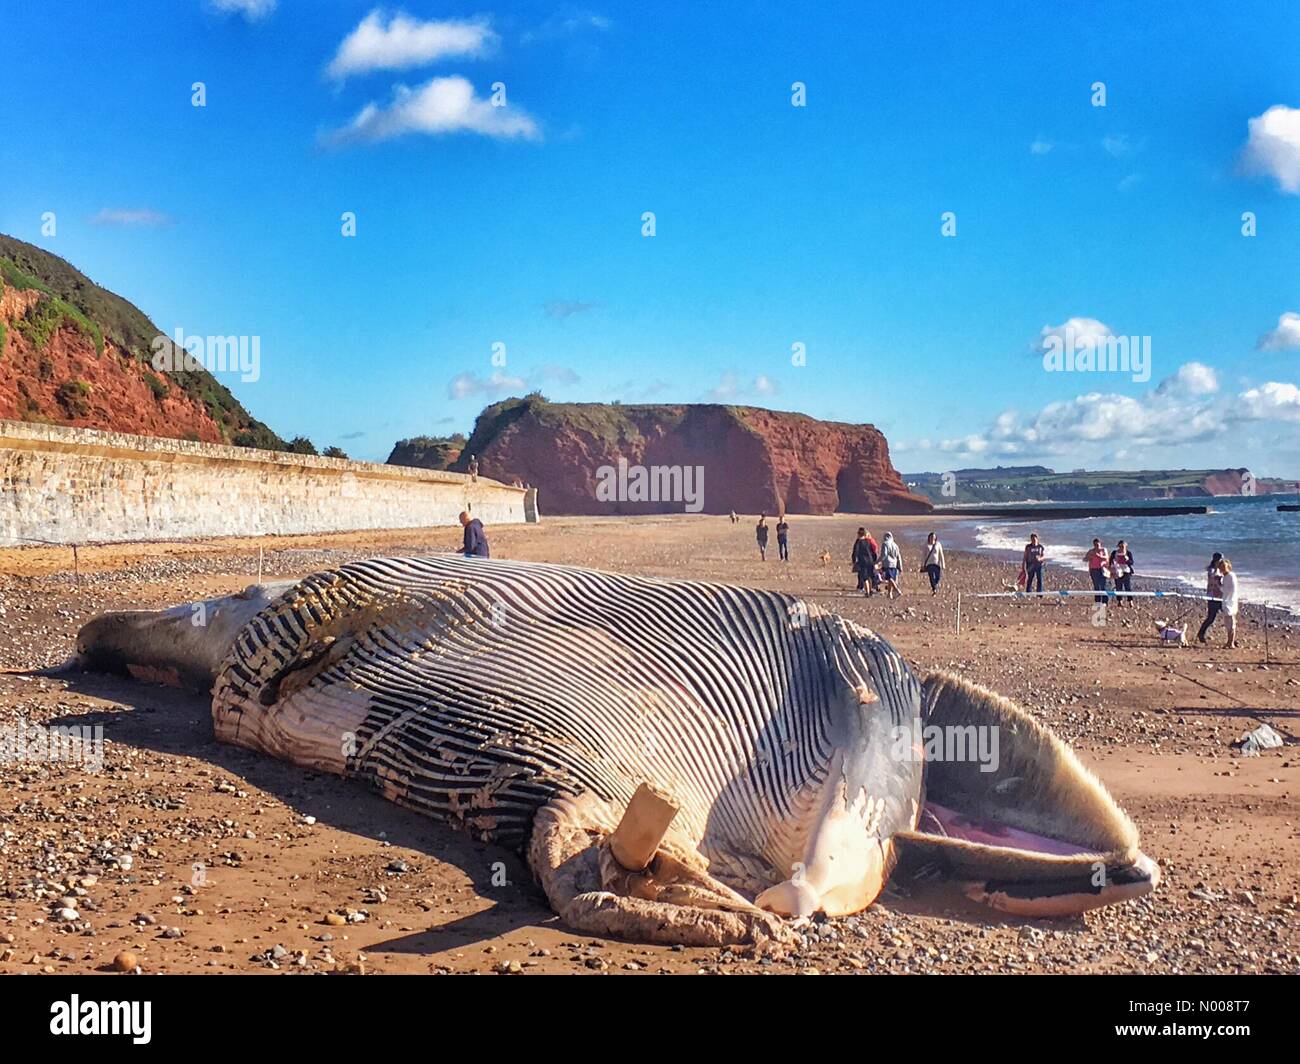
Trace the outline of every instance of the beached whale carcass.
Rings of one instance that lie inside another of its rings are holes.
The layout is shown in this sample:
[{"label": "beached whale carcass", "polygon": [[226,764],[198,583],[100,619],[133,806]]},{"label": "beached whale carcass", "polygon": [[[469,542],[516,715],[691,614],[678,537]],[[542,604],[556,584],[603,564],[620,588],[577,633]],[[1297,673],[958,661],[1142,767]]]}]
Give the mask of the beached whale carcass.
[{"label": "beached whale carcass", "polygon": [[[649,941],[707,944],[789,938],[785,916],[855,913],[875,900],[899,855],[908,850],[965,885],[968,893],[1012,913],[1064,914],[1145,894],[1159,879],[1155,864],[1139,852],[1136,828],[1066,746],[1009,701],[944,674],[921,683],[887,642],[853,622],[785,594],[710,583],[648,579],[577,568],[446,556],[371,559],[280,586],[157,612],[114,613],[90,621],[77,637],[81,664],[211,688],[216,736],[299,764],[367,780],[392,800],[521,850],[556,911],[573,928]],[[938,734],[994,734],[997,759],[952,756],[926,737]]]}]

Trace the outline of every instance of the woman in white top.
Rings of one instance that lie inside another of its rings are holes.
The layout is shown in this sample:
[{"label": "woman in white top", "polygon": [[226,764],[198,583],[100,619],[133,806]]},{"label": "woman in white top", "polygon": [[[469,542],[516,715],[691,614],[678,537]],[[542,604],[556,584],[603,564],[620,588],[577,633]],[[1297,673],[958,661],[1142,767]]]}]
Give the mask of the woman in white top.
[{"label": "woman in white top", "polygon": [[932,532],[927,536],[926,554],[920,570],[928,574],[932,595],[936,595],[945,565],[944,554],[942,544],[938,541],[936,533]]},{"label": "woman in white top", "polygon": [[1227,648],[1236,648],[1236,624],[1239,605],[1238,592],[1238,579],[1233,571],[1231,561],[1224,557],[1219,563],[1219,571],[1221,575],[1221,595],[1222,601],[1221,612],[1226,617],[1227,633]]},{"label": "woman in white top", "polygon": [[891,533],[886,533],[881,546],[879,566],[887,598],[892,599],[901,597],[901,573],[903,562],[900,548]]}]

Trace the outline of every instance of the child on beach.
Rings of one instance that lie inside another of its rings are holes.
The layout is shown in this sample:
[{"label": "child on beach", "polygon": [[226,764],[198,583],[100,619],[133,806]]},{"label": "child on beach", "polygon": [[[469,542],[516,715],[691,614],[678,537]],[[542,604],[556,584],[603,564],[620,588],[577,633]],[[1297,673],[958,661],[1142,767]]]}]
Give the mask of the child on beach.
[{"label": "child on beach", "polygon": [[929,577],[932,595],[936,595],[945,563],[943,548],[935,532],[928,533],[926,555],[920,571],[926,572]]},{"label": "child on beach", "polygon": [[1034,590],[1033,585],[1036,580],[1038,593],[1043,591],[1043,562],[1046,548],[1040,543],[1038,535],[1034,532],[1025,546],[1022,559],[1023,590],[1027,592]]},{"label": "child on beach", "polygon": [[891,533],[886,532],[880,551],[880,564],[882,582],[885,586],[887,597],[893,599],[900,597],[902,593],[899,584],[903,561],[900,548]]},{"label": "child on beach", "polygon": [[1103,604],[1107,602],[1107,574],[1108,556],[1101,543],[1100,539],[1094,538],[1091,549],[1084,557],[1092,582],[1093,589],[1099,593],[1094,596],[1094,602]]},{"label": "child on beach", "polygon": [[1220,599],[1222,594],[1222,576],[1219,570],[1219,565],[1223,559],[1223,554],[1215,552],[1207,569],[1206,594],[1212,600],[1207,602],[1207,615],[1198,633],[1197,639],[1200,643],[1205,644],[1207,634],[1221,610],[1222,606]]},{"label": "child on beach", "polygon": [[1134,569],[1132,554],[1124,540],[1120,540],[1109,556],[1108,564],[1114,584],[1118,606],[1133,605],[1133,601],[1129,594],[1132,590],[1131,580]]},{"label": "child on beach", "polygon": [[760,517],[755,529],[756,533],[756,540],[760,555],[760,559],[765,561],[769,530],[766,524],[766,518],[764,513]]},{"label": "child on beach", "polygon": [[872,558],[872,563],[869,575],[872,593],[879,592],[881,588],[881,583],[879,567],[880,551],[880,545],[868,531],[866,535],[866,539],[869,546]]}]

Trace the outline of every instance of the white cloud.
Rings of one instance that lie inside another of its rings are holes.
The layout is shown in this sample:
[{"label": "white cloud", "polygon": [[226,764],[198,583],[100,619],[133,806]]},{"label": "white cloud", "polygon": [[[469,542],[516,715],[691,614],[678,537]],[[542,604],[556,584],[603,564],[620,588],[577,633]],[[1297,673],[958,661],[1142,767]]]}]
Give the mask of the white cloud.
[{"label": "white cloud", "polygon": [[1191,396],[1202,396],[1216,393],[1220,387],[1217,372],[1211,367],[1199,362],[1190,362],[1183,365],[1171,376],[1160,382],[1156,389],[1157,393]]},{"label": "white cloud", "polygon": [[272,12],[276,8],[277,0],[211,0],[212,7],[223,12],[243,15],[249,22],[259,20]]},{"label": "white cloud", "polygon": [[520,39],[524,43],[530,43],[568,37],[587,31],[605,31],[610,29],[614,23],[607,17],[591,11],[568,9],[551,16],[534,30],[525,32]]},{"label": "white cloud", "polygon": [[1256,345],[1257,350],[1276,351],[1300,348],[1300,313],[1287,311],[1280,316],[1276,328],[1262,335]]},{"label": "white cloud", "polygon": [[495,397],[525,390],[526,384],[522,378],[504,375],[499,370],[493,372],[490,378],[484,379],[470,372],[462,372],[452,379],[448,387],[449,398],[462,399],[477,396]]},{"label": "white cloud", "polygon": [[496,107],[489,100],[478,97],[469,81],[461,76],[435,77],[415,90],[403,85],[395,86],[393,101],[387,107],[368,103],[347,126],[333,132],[326,139],[333,143],[378,142],[413,133],[440,135],[467,132],[498,138],[540,140],[541,132],[535,120],[525,111],[514,106]]},{"label": "white cloud", "polygon": [[776,394],[778,390],[776,383],[765,375],[759,375],[751,381],[742,380],[733,372],[725,372],[717,386],[709,391],[706,397],[709,401],[727,403],[749,395],[771,396]]},{"label": "white cloud", "polygon": [[1054,402],[1023,418],[1013,410],[997,416],[988,431],[941,442],[939,449],[948,453],[997,457],[1020,455],[1071,455],[1078,463],[1104,446],[1156,447],[1183,445],[1220,436],[1240,421],[1264,417],[1270,398],[1249,399],[1249,392],[1232,399],[1220,396],[1217,371],[1203,363],[1191,362],[1140,396],[1093,392]]},{"label": "white cloud", "polygon": [[1041,137],[1037,137],[1031,144],[1029,149],[1031,154],[1036,155],[1044,155],[1052,151],[1055,145]]},{"label": "white cloud", "polygon": [[155,228],[170,224],[171,217],[148,208],[125,209],[121,208],[103,208],[91,220],[94,225],[136,228]]},{"label": "white cloud", "polygon": [[597,304],[575,300],[552,300],[544,305],[545,313],[549,316],[564,319],[576,314],[584,313],[596,308]]},{"label": "white cloud", "polygon": [[1054,339],[1062,349],[1077,351],[1095,347],[1103,343],[1114,335],[1110,327],[1097,319],[1085,317],[1073,317],[1056,326],[1044,325],[1033,348],[1035,352],[1041,354],[1048,350]]},{"label": "white cloud", "polygon": [[1248,122],[1249,133],[1242,159],[1244,169],[1249,173],[1273,176],[1283,191],[1293,194],[1300,194],[1300,110],[1277,104]]},{"label": "white cloud", "polygon": [[1078,465],[1118,446],[1143,449],[1180,446],[1223,436],[1252,421],[1300,421],[1300,389],[1295,384],[1271,382],[1233,396],[1221,396],[1218,372],[1204,364],[1190,361],[1152,388],[1137,397],[1110,393],[1090,392],[1068,400],[1055,401],[1024,417],[1012,410],[1000,414],[984,432],[939,441],[937,451],[968,457],[1008,458],[1018,456],[1068,456]]},{"label": "white cloud", "polygon": [[543,383],[552,383],[566,385],[578,384],[580,378],[571,368],[554,364],[547,364],[531,375],[531,380],[534,384]]},{"label": "white cloud", "polygon": [[1242,393],[1239,398],[1250,418],[1264,420],[1271,419],[1300,422],[1300,388],[1291,383],[1269,382],[1260,387],[1250,389]]},{"label": "white cloud", "polygon": [[556,364],[545,364],[527,377],[509,375],[496,370],[487,378],[482,378],[471,372],[463,372],[453,377],[448,386],[448,396],[453,399],[462,399],[475,397],[496,398],[538,389],[544,385],[572,385],[580,382],[580,377],[570,368]]},{"label": "white cloud", "polygon": [[1112,134],[1104,137],[1101,142],[1104,152],[1116,158],[1123,158],[1136,154],[1144,148],[1146,142],[1145,138],[1136,139],[1124,134]]},{"label": "white cloud", "polygon": [[487,54],[498,41],[486,18],[463,20],[421,21],[401,13],[392,15],[385,25],[383,13],[376,8],[344,39],[327,70],[328,75],[337,79],[377,70],[404,70],[429,64],[448,57],[476,58]]}]

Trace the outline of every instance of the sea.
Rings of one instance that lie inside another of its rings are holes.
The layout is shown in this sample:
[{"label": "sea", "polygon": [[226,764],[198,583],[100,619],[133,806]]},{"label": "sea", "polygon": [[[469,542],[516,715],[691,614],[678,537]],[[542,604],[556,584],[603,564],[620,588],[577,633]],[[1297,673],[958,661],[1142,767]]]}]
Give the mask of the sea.
[{"label": "sea", "polygon": [[[1207,505],[1210,513],[1192,515],[1059,518],[1050,520],[958,519],[944,533],[948,546],[1005,556],[1009,564],[1017,565],[1030,533],[1036,531],[1045,545],[1049,577],[1051,565],[1085,571],[1083,556],[1097,536],[1110,551],[1120,539],[1126,540],[1135,558],[1134,590],[1142,590],[1143,575],[1203,591],[1206,567],[1215,550],[1231,560],[1238,577],[1243,601],[1283,608],[1300,618],[1300,512],[1279,512],[1277,506],[1300,502],[1298,494],[1257,496],[1198,498],[1122,502],[1123,506],[1155,508],[1172,505]],[[1085,511],[1098,504],[1043,502],[1044,507]],[[960,506],[944,512],[960,514]]]}]

